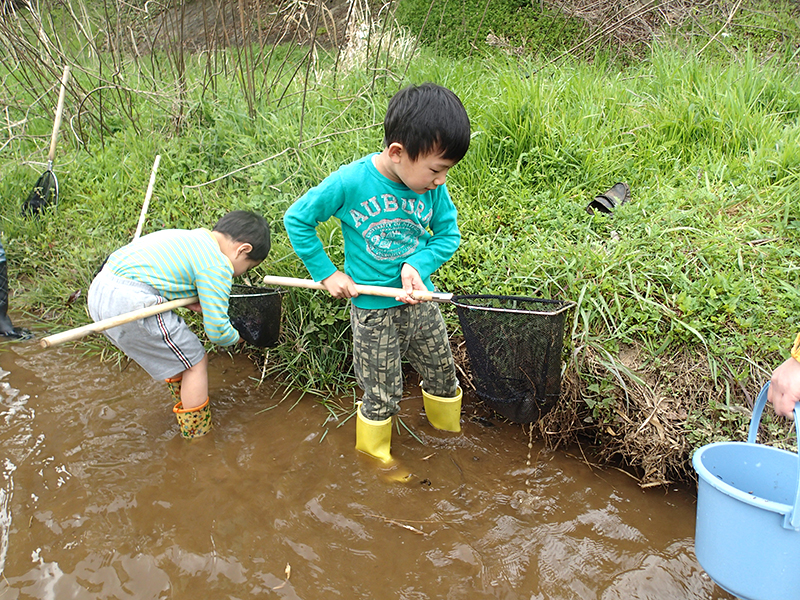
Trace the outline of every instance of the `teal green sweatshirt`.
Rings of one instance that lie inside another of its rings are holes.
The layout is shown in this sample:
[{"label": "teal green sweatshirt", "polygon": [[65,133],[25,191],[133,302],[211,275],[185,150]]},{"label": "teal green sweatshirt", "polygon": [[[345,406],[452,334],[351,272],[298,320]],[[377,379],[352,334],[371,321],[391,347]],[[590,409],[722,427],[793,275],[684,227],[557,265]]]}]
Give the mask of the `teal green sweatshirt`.
[{"label": "teal green sweatshirt", "polygon": [[[401,288],[401,267],[406,262],[418,271],[428,290],[435,290],[429,276],[455,254],[461,239],[457,223],[457,211],[444,185],[423,194],[417,194],[401,183],[394,182],[380,173],[372,162],[373,154],[341,167],[295,202],[285,213],[284,224],[293,247],[315,281],[322,281],[336,272],[337,268],[326,253],[316,233],[317,226],[332,217],[339,219],[343,234],[345,261],[343,270],[355,283]],[[361,295],[351,300],[355,306],[368,309],[385,308],[402,304],[392,298]]]}]

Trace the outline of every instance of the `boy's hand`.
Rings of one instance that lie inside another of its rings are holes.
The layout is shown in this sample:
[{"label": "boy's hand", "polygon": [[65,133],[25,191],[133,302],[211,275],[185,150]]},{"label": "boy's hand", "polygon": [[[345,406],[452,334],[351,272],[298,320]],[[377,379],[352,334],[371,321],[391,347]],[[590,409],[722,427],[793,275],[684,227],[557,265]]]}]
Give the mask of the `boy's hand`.
[{"label": "boy's hand", "polygon": [[768,399],[773,405],[776,414],[786,417],[791,417],[796,402],[800,400],[800,363],[795,359],[790,357],[777,368],[773,372],[770,386],[768,390]]},{"label": "boy's hand", "polygon": [[185,308],[197,313],[202,313],[202,308],[200,302],[196,302],[188,305]]},{"label": "boy's hand", "polygon": [[401,280],[404,293],[396,297],[396,300],[409,304],[417,304],[421,301],[414,298],[411,294],[416,290],[427,291],[427,290],[417,270],[405,262],[401,269]]},{"label": "boy's hand", "polygon": [[359,295],[354,283],[352,279],[341,271],[337,271],[333,274],[321,282],[329,293],[335,298],[344,299],[356,297]]}]

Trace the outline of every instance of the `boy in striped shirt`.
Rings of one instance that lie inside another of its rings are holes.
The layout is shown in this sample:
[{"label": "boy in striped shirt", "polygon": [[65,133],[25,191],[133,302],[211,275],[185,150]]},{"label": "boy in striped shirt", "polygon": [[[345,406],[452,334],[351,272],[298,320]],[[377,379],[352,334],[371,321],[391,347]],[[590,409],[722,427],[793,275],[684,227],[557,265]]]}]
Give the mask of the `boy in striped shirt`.
[{"label": "boy in striped shirt", "polygon": [[[248,211],[232,211],[221,218],[212,231],[202,228],[191,230],[169,229],[146,235],[112,253],[90,286],[87,301],[92,320],[98,321],[171,300],[198,296],[199,302],[187,307],[203,315],[203,326],[209,341],[225,347],[240,342],[240,335],[232,325],[227,314],[232,280],[263,261],[270,250],[270,226],[262,216]],[[104,332],[111,342],[156,379],[166,381],[176,401],[174,409],[183,436],[189,438],[205,435],[211,427],[208,393],[207,357],[202,343],[177,314],[170,311],[109,329]]]}]

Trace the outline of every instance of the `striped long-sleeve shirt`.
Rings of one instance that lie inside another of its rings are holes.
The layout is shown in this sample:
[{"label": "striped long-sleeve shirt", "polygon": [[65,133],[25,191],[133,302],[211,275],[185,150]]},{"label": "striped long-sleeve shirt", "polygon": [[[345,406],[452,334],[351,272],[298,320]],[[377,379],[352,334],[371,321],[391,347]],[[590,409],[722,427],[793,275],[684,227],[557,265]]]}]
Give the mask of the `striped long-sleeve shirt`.
[{"label": "striped long-sleeve shirt", "polygon": [[217,241],[207,229],[184,230],[170,229],[148,234],[114,252],[107,261],[107,266],[115,275],[150,285],[168,300],[198,296],[202,309],[204,329],[209,340],[223,346],[231,345],[239,340],[238,332],[233,328],[227,314],[233,274],[233,267],[229,259],[223,254]]}]

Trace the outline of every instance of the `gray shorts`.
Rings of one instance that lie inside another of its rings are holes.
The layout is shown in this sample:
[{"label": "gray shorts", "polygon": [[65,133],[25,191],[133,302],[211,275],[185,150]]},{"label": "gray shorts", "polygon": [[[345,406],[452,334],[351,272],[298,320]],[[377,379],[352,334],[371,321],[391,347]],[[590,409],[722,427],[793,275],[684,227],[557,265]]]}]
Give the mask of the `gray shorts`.
[{"label": "gray shorts", "polygon": [[353,340],[354,371],[359,384],[363,391],[362,402],[362,412],[368,419],[381,420],[394,415],[398,412],[403,389],[402,359],[406,359],[422,377],[425,391],[434,395],[448,398],[454,396],[459,386],[446,327],[438,306],[432,301],[414,305],[405,304],[385,309],[361,309],[351,304],[351,325]]},{"label": "gray shorts", "polygon": [[[200,362],[206,354],[202,344],[181,318],[172,310],[157,315],[111,328],[103,332],[112,343],[138,364],[154,379],[163,380],[177,375]],[[95,322],[168,301],[151,286],[114,275],[108,268],[104,268],[95,278],[89,289],[87,300],[90,315]]]}]

